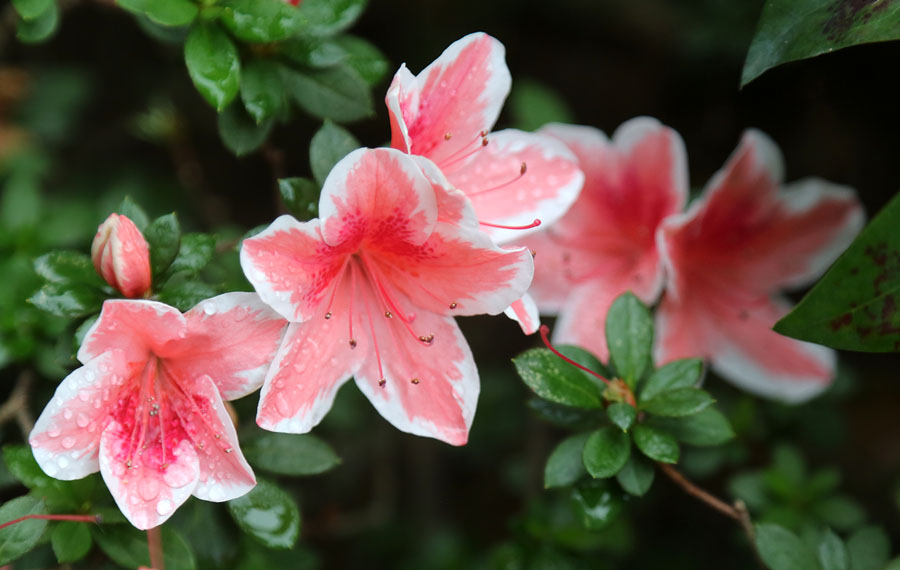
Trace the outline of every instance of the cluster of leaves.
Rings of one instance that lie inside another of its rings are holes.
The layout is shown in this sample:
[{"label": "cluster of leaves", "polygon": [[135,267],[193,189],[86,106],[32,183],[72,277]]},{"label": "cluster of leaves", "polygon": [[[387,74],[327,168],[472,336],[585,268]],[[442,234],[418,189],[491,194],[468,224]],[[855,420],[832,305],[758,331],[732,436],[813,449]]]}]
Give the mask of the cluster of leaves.
[{"label": "cluster of leaves", "polygon": [[[631,293],[625,293],[616,299],[609,311],[606,325],[610,362],[606,365],[587,352],[576,347],[561,347],[560,352],[611,381],[605,385],[595,377],[561,360],[548,349],[532,349],[513,359],[520,377],[541,399],[532,406],[547,419],[568,424],[582,431],[561,441],[548,459],[545,470],[545,486],[549,488],[572,486],[572,498],[588,528],[601,528],[610,522],[620,510],[621,496],[620,489],[631,495],[643,496],[654,481],[655,463],[674,464],[679,460],[681,444],[696,446],[714,446],[728,441],[734,434],[726,417],[713,406],[714,400],[709,393],[698,387],[703,371],[702,361],[695,359],[676,360],[657,369],[652,366],[651,353],[653,326],[649,310]],[[618,483],[618,489],[607,480],[614,477]]]},{"label": "cluster of leaves", "polygon": [[844,540],[828,527],[818,530],[809,530],[800,536],[782,526],[774,524],[760,524],[755,527],[757,552],[770,570],[895,570],[900,567],[900,557],[890,561],[890,545],[888,537],[884,530],[879,527],[865,527],[858,530]]},{"label": "cluster of leaves", "polygon": [[52,36],[59,26],[60,10],[56,0],[13,0],[13,5],[19,17],[17,24],[17,38],[24,43],[35,43],[43,41]]}]

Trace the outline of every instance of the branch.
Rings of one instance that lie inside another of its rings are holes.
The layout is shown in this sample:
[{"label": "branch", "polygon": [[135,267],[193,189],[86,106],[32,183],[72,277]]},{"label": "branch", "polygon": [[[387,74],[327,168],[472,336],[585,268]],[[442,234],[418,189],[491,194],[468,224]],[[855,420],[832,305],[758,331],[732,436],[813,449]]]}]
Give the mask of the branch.
[{"label": "branch", "polygon": [[16,419],[23,434],[27,438],[33,427],[34,423],[28,410],[28,397],[31,385],[34,379],[33,372],[29,369],[25,369],[19,375],[17,379],[16,384],[7,400],[0,408],[0,425],[4,424],[13,419]]}]

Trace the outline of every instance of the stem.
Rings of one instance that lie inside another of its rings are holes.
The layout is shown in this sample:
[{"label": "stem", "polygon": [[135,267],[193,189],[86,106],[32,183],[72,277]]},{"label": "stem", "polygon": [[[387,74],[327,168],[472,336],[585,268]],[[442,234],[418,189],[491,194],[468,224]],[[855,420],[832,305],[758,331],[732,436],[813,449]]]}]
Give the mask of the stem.
[{"label": "stem", "polygon": [[101,520],[100,515],[51,515],[29,514],[7,522],[0,524],[0,529],[31,519],[36,519],[58,521],[67,521],[97,523]]},{"label": "stem", "polygon": [[1,425],[15,418],[23,434],[27,438],[33,427],[34,422],[28,410],[28,398],[30,389],[34,379],[34,373],[29,369],[25,369],[19,375],[14,388],[6,402],[0,408],[0,425]]},{"label": "stem", "polygon": [[148,547],[151,566],[153,570],[165,570],[165,566],[163,554],[163,548],[160,527],[158,526],[147,530]]},{"label": "stem", "polygon": [[549,327],[543,325],[539,328],[542,341],[548,349],[563,360],[603,381],[606,385],[610,385],[610,381],[601,375],[567,357],[558,351],[551,343],[548,336],[549,332]]}]

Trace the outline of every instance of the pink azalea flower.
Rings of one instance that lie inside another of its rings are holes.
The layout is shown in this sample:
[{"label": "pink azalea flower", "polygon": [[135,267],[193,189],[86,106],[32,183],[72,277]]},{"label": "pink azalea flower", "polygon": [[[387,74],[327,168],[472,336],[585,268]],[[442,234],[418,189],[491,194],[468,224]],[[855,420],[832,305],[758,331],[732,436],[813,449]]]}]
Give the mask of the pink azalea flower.
[{"label": "pink azalea flower", "polygon": [[244,271],[265,302],[292,322],[262,389],[257,422],[264,429],[293,433],[308,432],[328,411],[339,387],[351,377],[380,413],[399,429],[460,445],[466,442],[479,390],[478,374],[470,351],[452,316],[500,312],[527,290],[533,271],[531,255],[525,248],[501,249],[480,229],[464,195],[451,188],[432,164],[392,149],[358,149],[338,163],[327,178],[319,203],[320,218],[302,223],[289,216],[278,217],[263,233],[244,241],[240,257]]},{"label": "pink azalea flower", "polygon": [[[537,227],[535,220],[546,226],[560,218],[571,205],[581,189],[584,178],[572,155],[564,146],[547,136],[510,129],[488,134],[497,119],[510,89],[511,79],[504,59],[505,49],[499,41],[483,33],[473,33],[451,44],[439,57],[415,77],[403,64],[395,75],[386,97],[392,128],[392,147],[433,161],[451,183],[468,197],[485,230],[500,244],[522,237],[523,231]],[[534,333],[539,325],[536,306],[529,298],[508,309],[507,314],[520,322],[526,333]]]},{"label": "pink azalea flower", "polygon": [[783,168],[781,155],[775,144],[761,132],[749,130],[732,156],[687,213],[667,219],[657,236],[670,276],[664,298],[657,314],[657,359],[660,363],[686,356],[705,356],[720,375],[747,390],[788,401],[798,401],[811,397],[829,385],[834,373],[834,353],[830,349],[781,336],[770,329],[791,305],[780,293],[783,288],[807,285],[819,276],[860,231],[865,218],[853,190],[818,179],[804,179],[782,191]]},{"label": "pink azalea flower", "polygon": [[99,319],[87,334],[77,356],[83,365],[64,379],[36,423],[29,439],[36,461],[49,476],[71,481],[99,470],[122,512],[134,526],[144,530],[163,523],[191,494],[203,500],[226,501],[247,493],[255,484],[255,478],[239,448],[233,424],[222,402],[246,395],[259,387],[284,331],[285,322],[252,293],[231,293],[208,299],[186,313],[155,301],[106,300]]},{"label": "pink azalea flower", "polygon": [[686,155],[680,135],[654,119],[643,117],[630,120],[619,127],[610,140],[600,131],[591,127],[560,125],[545,126],[542,132],[558,138],[574,152],[585,175],[584,189],[573,207],[554,226],[521,241],[535,252],[535,279],[530,291],[543,313],[560,315],[554,331],[554,342],[579,345],[605,359],[608,354],[605,336],[606,314],[614,299],[628,289],[646,303],[654,302],[663,288],[664,268],[653,237],[664,217],[680,211],[685,204],[688,186]]},{"label": "pink azalea flower", "polygon": [[91,252],[93,263],[98,273],[111,285],[127,297],[132,298],[143,296],[150,289],[151,277],[149,246],[140,231],[128,217],[113,213],[99,226],[92,243]]}]

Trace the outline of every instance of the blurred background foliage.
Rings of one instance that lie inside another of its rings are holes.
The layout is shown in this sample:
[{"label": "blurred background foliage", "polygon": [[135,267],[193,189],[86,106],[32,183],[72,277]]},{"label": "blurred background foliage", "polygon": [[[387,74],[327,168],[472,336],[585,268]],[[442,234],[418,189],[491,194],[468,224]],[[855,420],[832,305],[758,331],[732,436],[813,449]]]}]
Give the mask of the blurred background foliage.
[{"label": "blurred background foliage", "polygon": [[[152,219],[176,210],[184,231],[216,233],[218,260],[233,256],[233,246],[247,230],[267,223],[287,205],[275,179],[315,176],[308,145],[323,120],[299,108],[268,125],[265,142],[239,159],[223,140],[219,116],[191,85],[181,45],[106,0],[65,0],[59,3],[58,29],[48,42],[30,46],[18,41],[11,3],[0,7],[0,399],[7,400],[29,378],[31,414],[37,414],[74,361],[72,337],[78,322],[41,312],[24,302],[42,285],[31,261],[52,248],[87,251],[97,225],[129,195]],[[551,119],[594,125],[609,133],[633,115],[652,115],[679,131],[687,142],[692,186],[698,189],[724,162],[745,127],[757,127],[773,136],[786,156],[787,180],[814,175],[855,187],[872,215],[897,191],[900,86],[890,79],[900,55],[898,42],[863,46],[776,68],[739,90],[741,70],[763,2],[666,1],[372,0],[350,32],[376,46],[387,58],[386,72],[371,74],[373,116],[344,125],[364,146],[383,145],[391,136],[382,98],[394,69],[404,62],[417,73],[455,39],[480,29],[505,43],[514,89],[498,125],[532,129]],[[436,569],[653,568],[755,568],[752,551],[738,527],[684,494],[662,476],[644,498],[616,497],[606,519],[583,525],[585,507],[566,490],[543,491],[544,462],[567,432],[540,419],[509,359],[537,343],[504,318],[460,319],[481,371],[482,393],[469,444],[462,449],[402,434],[381,419],[352,385],[345,386],[316,435],[331,443],[341,461],[324,459],[328,473],[300,478],[259,470],[301,505],[300,541],[290,550],[273,550],[239,531],[224,506],[192,500],[169,523],[200,568],[432,568]],[[843,354],[841,376],[829,392],[805,406],[789,407],[746,396],[713,377],[706,384],[738,433],[726,446],[684,449],[680,469],[717,495],[745,500],[755,520],[777,522],[801,534],[826,524],[846,538],[872,522],[883,526],[895,548],[900,547],[900,448],[896,443],[896,411],[900,406],[897,355]],[[104,544],[137,540],[121,524],[92,534],[99,545],[73,567],[96,568],[135,562],[110,553]],[[16,568],[45,568],[57,565],[49,530],[40,530],[36,540],[47,543],[16,563]],[[0,409],[0,443],[19,445],[28,418],[6,417]],[[240,288],[234,262],[202,274],[212,288]],[[254,425],[255,395],[235,403],[246,441],[259,434]],[[22,494],[22,475],[0,469],[3,501]],[[104,486],[89,484],[91,505],[112,506]]]}]

